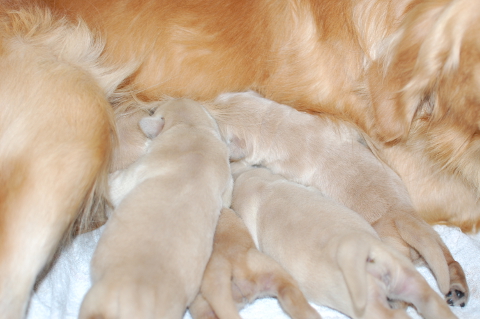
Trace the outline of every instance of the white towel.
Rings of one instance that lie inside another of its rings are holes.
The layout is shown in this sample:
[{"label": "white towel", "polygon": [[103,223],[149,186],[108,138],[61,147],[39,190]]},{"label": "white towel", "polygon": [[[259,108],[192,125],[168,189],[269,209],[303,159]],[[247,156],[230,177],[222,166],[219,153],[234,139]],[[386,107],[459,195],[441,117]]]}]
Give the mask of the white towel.
[{"label": "white towel", "polygon": [[[92,232],[79,236],[68,249],[63,252],[50,272],[40,284],[37,290],[33,293],[27,319],[73,319],[77,317],[81,302],[90,285],[89,272],[89,263],[103,228]],[[470,289],[470,300],[466,307],[462,308],[456,307],[452,308],[459,319],[480,319],[480,234],[472,236],[465,235],[459,229],[443,226],[435,226],[435,230],[440,234],[455,258],[462,266],[466,274]],[[240,313],[243,319],[289,319],[283,312],[275,298],[266,298],[257,301],[243,309]],[[349,318],[331,309],[314,305],[324,319],[347,319]],[[436,284],[429,270],[425,267],[417,267],[433,288],[438,291]],[[409,309],[409,313],[413,319],[420,319],[414,309]],[[184,319],[192,319],[187,312]]]}]

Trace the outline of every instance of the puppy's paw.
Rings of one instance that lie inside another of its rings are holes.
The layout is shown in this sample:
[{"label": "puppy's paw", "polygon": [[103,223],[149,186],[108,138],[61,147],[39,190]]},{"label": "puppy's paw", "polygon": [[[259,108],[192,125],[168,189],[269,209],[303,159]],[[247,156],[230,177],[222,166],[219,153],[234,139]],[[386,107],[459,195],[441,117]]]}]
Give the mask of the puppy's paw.
[{"label": "puppy's paw", "polygon": [[104,277],[93,285],[86,295],[82,303],[79,316],[79,319],[120,319],[143,318],[181,318],[185,308],[180,309],[168,296],[173,294],[162,289],[160,284],[152,278],[144,278],[130,274],[121,276],[110,276]]},{"label": "puppy's paw", "polygon": [[189,311],[193,319],[219,319],[216,315],[212,308],[207,301],[203,296],[200,292],[189,307]]},{"label": "puppy's paw", "polygon": [[449,264],[450,280],[450,291],[446,294],[445,299],[450,306],[458,306],[463,307],[467,304],[469,297],[469,289],[466,280],[464,272],[462,268],[459,263],[455,261]]},{"label": "puppy's paw", "polygon": [[468,289],[465,293],[465,289],[462,285],[458,284],[452,284],[451,289],[447,295],[446,293],[445,299],[450,306],[457,306],[464,307],[466,304],[468,300]]}]

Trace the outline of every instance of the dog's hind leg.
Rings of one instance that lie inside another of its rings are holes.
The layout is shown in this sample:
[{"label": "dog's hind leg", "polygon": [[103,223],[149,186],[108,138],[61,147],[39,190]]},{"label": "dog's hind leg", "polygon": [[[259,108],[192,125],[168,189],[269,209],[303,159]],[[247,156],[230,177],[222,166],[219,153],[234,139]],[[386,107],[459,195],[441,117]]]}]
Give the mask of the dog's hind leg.
[{"label": "dog's hind leg", "polygon": [[[26,25],[37,17],[24,12],[14,11],[10,23],[25,24],[8,30],[16,33],[7,39],[8,32],[4,32],[0,44],[0,314],[3,319],[15,319],[24,317],[31,289],[38,274],[51,258],[62,238],[72,224],[85,201],[90,195],[102,174],[107,174],[107,160],[111,150],[112,111],[103,91],[92,76],[77,65],[73,66],[52,53],[46,45],[39,44],[29,36],[43,29],[41,23],[30,29]],[[43,37],[49,45],[52,40],[52,29],[46,28],[49,32]],[[68,50],[64,32],[61,45],[64,55]],[[40,14],[39,20],[46,21],[50,17],[46,14]],[[0,19],[6,18],[0,12]],[[73,30],[79,30],[78,26],[74,26]]]},{"label": "dog's hind leg", "polygon": [[[56,249],[62,237],[75,219],[82,203],[91,192],[98,177],[104,167],[104,162],[110,150],[110,136],[105,120],[106,114],[94,100],[70,109],[71,105],[53,100],[48,105],[48,109],[42,109],[38,103],[28,110],[12,110],[19,105],[2,103],[1,110],[2,116],[0,132],[0,298],[0,312],[8,318],[19,318],[23,315],[29,294],[38,273],[45,265]],[[74,118],[79,116],[77,107],[82,107],[81,119]],[[92,124],[98,128],[90,131]],[[46,93],[43,97],[53,98]],[[71,94],[65,94],[74,99]]]}]

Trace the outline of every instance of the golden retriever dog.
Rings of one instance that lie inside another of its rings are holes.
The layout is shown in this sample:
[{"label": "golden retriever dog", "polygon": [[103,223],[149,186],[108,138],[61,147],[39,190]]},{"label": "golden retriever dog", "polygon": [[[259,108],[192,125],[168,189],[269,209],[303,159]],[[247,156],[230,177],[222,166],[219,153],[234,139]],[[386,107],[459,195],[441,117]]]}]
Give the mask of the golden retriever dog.
[{"label": "golden retriever dog", "polygon": [[[80,228],[89,227],[90,220],[99,220],[95,213],[95,207],[100,205],[107,190],[108,159],[111,153],[114,127],[112,108],[107,98],[131,72],[132,68],[116,69],[107,66],[100,57],[103,46],[82,22],[72,23],[45,10],[33,7],[22,1],[1,1],[0,7],[0,316],[5,319],[22,318],[36,277],[52,257],[62,238],[75,224]],[[87,213],[78,215],[82,210]]]},{"label": "golden retriever dog", "polygon": [[[478,38],[480,3],[476,0],[277,0],[238,1],[234,0],[11,0],[0,3],[1,122],[0,129],[1,182],[0,199],[0,312],[7,318],[20,318],[36,276],[75,219],[87,226],[91,215],[77,212],[92,212],[105,188],[114,129],[113,116],[107,97],[130,72],[115,72],[101,65],[127,66],[131,63],[140,67],[122,85],[131,85],[144,101],[156,101],[165,95],[203,100],[214,99],[219,93],[254,89],[270,99],[312,112],[328,113],[351,122],[368,135],[379,156],[403,178],[418,213],[430,223],[442,222],[459,226],[465,231],[475,231],[480,222],[479,183],[478,84],[480,44]],[[106,40],[105,49],[82,23],[76,21],[80,17]],[[37,10],[27,10],[32,4],[53,9],[55,18]],[[70,16],[70,23],[58,16]]]},{"label": "golden retriever dog", "polygon": [[342,123],[328,116],[314,116],[266,99],[253,92],[245,93],[229,93],[219,96],[209,108],[215,118],[231,150],[231,154],[238,159],[242,158],[251,165],[261,165],[269,168],[275,173],[280,174],[293,181],[319,189],[322,193],[360,214],[372,225],[382,240],[414,260],[421,256],[435,275],[439,288],[446,296],[447,302],[452,305],[465,306],[469,296],[469,290],[462,267],[453,258],[450,252],[434,229],[419,217],[399,176],[375,157],[357,130],[347,123]]},{"label": "golden retriever dog", "polygon": [[151,140],[145,155],[124,170],[113,173],[112,184],[112,204],[117,206],[108,221],[92,260],[92,285],[81,306],[79,318],[182,318],[187,307],[198,294],[204,270],[211,254],[216,223],[223,205],[230,206],[232,186],[227,147],[222,140],[215,121],[201,105],[191,100],[169,100],[159,106],[152,117],[146,117],[140,120],[140,127]]},{"label": "golden retriever dog", "polygon": [[292,319],[320,319],[320,315],[310,306],[293,278],[276,262],[271,258],[258,251],[248,230],[241,219],[231,209],[223,208],[215,232],[213,251],[204,273],[200,293],[189,308],[191,314],[194,319],[241,319],[238,313],[238,309],[260,297],[275,296],[284,310]]},{"label": "golden retriever dog", "polygon": [[310,301],[333,308],[352,318],[409,318],[404,309],[392,309],[389,304],[389,300],[402,300],[413,304],[424,318],[455,318],[448,306],[417,271],[413,265],[406,257],[382,243],[375,231],[360,215],[325,196],[313,187],[308,187],[289,181],[280,175],[274,174],[266,168],[249,166],[242,162],[231,164],[235,180],[232,201],[232,207],[244,221],[259,250],[274,258],[297,280],[302,290]]},{"label": "golden retriever dog", "polygon": [[106,57],[112,62],[121,64],[134,60],[140,63],[140,68],[129,80],[147,100],[156,100],[164,94],[175,97],[187,97],[198,100],[212,99],[221,93],[253,89],[270,99],[304,110],[331,114],[352,122],[372,138],[381,157],[403,178],[418,212],[430,223],[446,223],[459,226],[465,231],[475,231],[480,223],[480,206],[478,199],[480,183],[479,98],[480,42],[477,36],[480,29],[480,4],[478,0],[357,0],[353,1],[321,0],[238,1],[234,0],[42,0],[48,5],[75,18],[79,15],[106,37]]}]

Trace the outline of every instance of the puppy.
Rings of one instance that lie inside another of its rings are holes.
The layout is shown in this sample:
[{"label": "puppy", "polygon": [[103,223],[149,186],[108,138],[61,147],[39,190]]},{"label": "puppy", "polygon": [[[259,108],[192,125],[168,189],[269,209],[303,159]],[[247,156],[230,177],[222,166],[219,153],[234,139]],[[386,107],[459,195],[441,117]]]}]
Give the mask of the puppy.
[{"label": "puppy", "polygon": [[202,282],[201,291],[189,308],[191,314],[194,319],[222,318],[229,319],[241,319],[237,309],[259,297],[268,296],[273,296],[277,297],[282,307],[292,318],[297,319],[303,318],[320,319],[320,315],[310,306],[293,278],[275,261],[257,250],[250,234],[242,221],[231,209],[223,208],[216,228],[213,251],[206,268]]},{"label": "puppy", "polygon": [[449,308],[432,289],[407,258],[382,243],[371,226],[358,214],[326,197],[317,190],[291,182],[265,168],[245,166],[243,162],[232,164],[235,181],[232,202],[232,208],[241,216],[250,232],[257,247],[262,251],[271,256],[287,269],[297,281],[308,299],[318,304],[333,308],[353,318],[410,318],[404,311],[391,309],[388,303],[389,299],[402,300],[412,303],[424,318],[455,318]]},{"label": "puppy", "polygon": [[476,0],[365,0],[343,1],[293,0],[240,2],[236,0],[208,0],[185,3],[181,1],[159,0],[43,0],[51,7],[76,17],[80,16],[104,34],[107,40],[106,56],[110,61],[120,64],[133,60],[140,62],[140,68],[130,80],[142,93],[145,100],[157,100],[164,94],[176,97],[186,96],[198,100],[214,99],[220,93],[254,89],[268,98],[301,110],[331,114],[355,124],[374,140],[380,156],[403,177],[418,212],[431,223],[443,222],[459,226],[465,231],[476,231],[480,222],[480,207],[477,200],[480,186],[480,143],[478,135],[480,119],[479,106],[480,42],[477,35],[480,30],[480,3]]},{"label": "puppy", "polygon": [[222,205],[229,206],[232,186],[227,147],[221,139],[216,123],[200,104],[189,100],[170,100],[159,106],[152,117],[142,118],[139,126],[151,141],[146,154],[128,168],[114,173],[111,181],[112,203],[116,207],[106,226],[92,261],[92,286],[81,305],[80,318],[131,318],[135,317],[182,318],[187,306],[192,302],[199,290],[203,273],[211,253],[215,228]]},{"label": "puppy", "polygon": [[226,94],[219,96],[210,108],[230,146],[232,155],[242,159],[252,165],[263,165],[293,181],[309,186],[314,186],[327,196],[338,201],[363,216],[374,228],[383,240],[393,247],[414,259],[418,258],[417,252],[423,257],[436,277],[440,290],[444,293],[449,304],[464,306],[468,299],[469,293],[463,270],[435,231],[417,215],[401,180],[390,168],[379,161],[365,144],[364,140],[352,126],[326,116],[321,117],[299,112],[289,107],[266,99],[252,92]]},{"label": "puppy", "polygon": [[114,123],[112,108],[107,98],[132,71],[130,67],[119,69],[108,67],[100,57],[104,44],[81,22],[71,23],[64,18],[54,15],[50,11],[33,6],[31,1],[3,1],[0,5],[0,222],[0,314],[3,319],[17,319],[23,317],[35,279],[52,257],[63,237],[74,228],[82,230],[90,228],[90,221],[103,218],[101,211],[94,208],[102,206],[107,190],[108,159],[111,153]]}]

